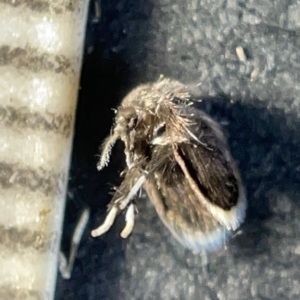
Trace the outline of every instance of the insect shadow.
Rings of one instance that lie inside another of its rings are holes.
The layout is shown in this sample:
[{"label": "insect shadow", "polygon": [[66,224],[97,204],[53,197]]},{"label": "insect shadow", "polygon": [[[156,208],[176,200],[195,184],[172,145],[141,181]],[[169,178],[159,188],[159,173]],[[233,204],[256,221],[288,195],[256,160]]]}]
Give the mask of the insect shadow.
[{"label": "insect shadow", "polygon": [[[204,110],[222,124],[229,137],[229,143],[232,153],[238,164],[246,188],[248,205],[245,222],[241,228],[241,233],[232,240],[239,247],[239,255],[247,257],[269,252],[271,245],[264,241],[265,237],[271,234],[272,226],[265,226],[265,223],[272,222],[278,203],[274,198],[274,191],[279,191],[283,194],[289,195],[295,207],[299,206],[299,199],[295,195],[300,188],[299,182],[300,178],[300,135],[299,131],[300,121],[296,113],[287,113],[281,109],[273,107],[264,107],[263,101],[253,100],[249,103],[242,103],[238,101],[231,103],[229,98],[225,96],[215,97],[216,98],[206,97],[199,104],[199,108]],[[287,214],[281,213],[282,221],[287,221],[291,218]]]},{"label": "insect shadow", "polygon": [[117,153],[123,153],[122,145],[118,144],[113,151],[114,158],[110,166],[102,172],[98,172],[96,167],[98,160],[99,149],[101,142],[108,134],[113,122],[114,114],[112,108],[117,106],[118,101],[122,98],[122,92],[119,87],[126,82],[127,66],[121,63],[118,59],[101,60],[95,55],[87,55],[83,66],[82,75],[83,88],[80,92],[76,119],[71,166],[68,185],[67,200],[64,219],[64,227],[61,246],[61,250],[69,257],[71,239],[80,216],[84,208],[89,207],[91,212],[90,218],[81,240],[70,280],[65,280],[58,276],[55,299],[86,299],[86,295],[92,295],[90,299],[99,299],[104,295],[115,293],[119,288],[117,284],[111,284],[112,278],[118,278],[122,265],[120,261],[123,257],[123,241],[115,229],[103,238],[95,239],[91,237],[90,232],[105,216],[106,206],[111,199],[112,186],[117,186],[121,181],[119,173],[123,168],[123,157]]},{"label": "insect shadow", "polygon": [[[234,255],[247,259],[263,254],[269,253],[272,245],[265,241],[267,236],[272,234],[270,226],[264,226],[276,215],[275,202],[269,192],[275,189],[290,194],[295,206],[299,206],[299,200],[292,195],[293,191],[300,190],[299,184],[300,180],[300,135],[298,130],[300,122],[296,114],[291,113],[287,114],[281,109],[264,107],[262,101],[254,100],[249,103],[242,103],[238,101],[231,103],[229,98],[225,96],[218,97],[203,97],[198,109],[202,109],[219,122],[227,133],[229,138],[229,143],[233,156],[237,162],[247,191],[248,208],[245,221],[241,229],[241,234],[234,237],[228,246],[238,249]],[[96,169],[97,157],[93,156],[99,150],[94,139],[94,148],[81,152],[77,150],[73,158],[71,175],[79,177],[70,180],[69,192],[73,190],[76,201],[69,201],[68,208],[76,215],[82,208],[82,204],[88,204],[92,210],[92,219],[85,232],[82,242],[83,246],[78,254],[78,259],[70,282],[64,284],[60,291],[64,294],[64,299],[76,294],[77,298],[87,294],[89,288],[93,288],[95,295],[118,295],[120,291],[118,280],[122,272],[125,259],[124,242],[119,236],[123,224],[122,218],[118,218],[111,231],[101,238],[96,239],[90,238],[90,230],[105,217],[106,206],[111,198],[110,192],[111,186],[120,183],[119,171],[122,171],[124,164],[123,148],[121,142],[113,149],[111,165],[99,173]],[[69,229],[65,235],[71,234],[77,217],[69,216],[67,221]],[[74,286],[74,281],[78,287],[83,286],[78,290],[68,290],[68,286]],[[98,138],[104,138],[107,133],[104,129]],[[84,158],[82,152],[86,156],[93,157],[93,159]],[[283,214],[283,218],[288,219],[289,215]],[[146,224],[142,224],[145,229],[149,228]],[[83,148],[82,140],[78,146]],[[111,121],[107,120],[110,128],[113,115]],[[97,111],[93,108],[93,115]],[[79,182],[82,187],[78,186]]]}]

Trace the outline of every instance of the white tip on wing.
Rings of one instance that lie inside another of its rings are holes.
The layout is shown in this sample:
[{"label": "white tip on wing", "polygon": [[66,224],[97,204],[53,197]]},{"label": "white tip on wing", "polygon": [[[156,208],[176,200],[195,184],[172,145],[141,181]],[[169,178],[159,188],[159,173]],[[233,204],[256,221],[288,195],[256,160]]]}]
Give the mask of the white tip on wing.
[{"label": "white tip on wing", "polygon": [[182,232],[181,236],[178,236],[177,240],[186,247],[191,250],[195,253],[199,253],[204,250],[208,250],[208,251],[220,249],[221,247],[225,246],[225,244],[231,234],[232,233],[225,228],[221,226],[220,226],[220,227],[213,231],[205,234],[201,233],[193,232],[195,233]]},{"label": "white tip on wing", "polygon": [[213,230],[209,232],[186,230],[182,228],[176,228],[166,219],[162,219],[164,223],[169,229],[173,235],[177,240],[179,242],[185,247],[191,250],[195,253],[199,253],[204,250],[208,251],[220,249],[225,244],[232,232],[227,230],[224,226],[221,225]]}]

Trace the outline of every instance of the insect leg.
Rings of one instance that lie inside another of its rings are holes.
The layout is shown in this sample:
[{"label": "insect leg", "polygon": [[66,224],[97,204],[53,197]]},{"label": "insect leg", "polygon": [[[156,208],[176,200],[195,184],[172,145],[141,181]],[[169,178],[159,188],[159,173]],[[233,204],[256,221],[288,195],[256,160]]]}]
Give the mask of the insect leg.
[{"label": "insect leg", "polygon": [[104,223],[97,228],[91,231],[91,235],[94,237],[97,237],[103,234],[109,230],[113,224],[117,215],[118,211],[118,207],[114,204],[109,212],[106,217]]},{"label": "insect leg", "polygon": [[[135,183],[131,188],[128,194],[124,197],[119,197],[115,200],[112,201],[112,205],[110,210],[105,219],[104,223],[97,228],[92,230],[91,234],[93,237],[97,237],[103,234],[109,230],[113,224],[118,213],[123,210],[129,205],[128,209],[125,216],[126,220],[126,224],[121,234],[121,236],[126,238],[131,232],[134,225],[134,204],[130,202],[136,195],[142,186],[146,179],[146,175],[141,175]],[[125,178],[120,188],[120,192],[125,187],[126,190],[129,181]]]},{"label": "insect leg", "polygon": [[132,202],[128,207],[127,212],[126,210],[125,218],[126,224],[123,230],[120,235],[121,235],[121,237],[125,239],[126,238],[130,235],[133,229],[134,225],[134,218],[135,206]]},{"label": "insect leg", "polygon": [[123,199],[119,200],[120,205],[120,209],[122,210],[126,209],[125,208],[133,197],[135,196],[142,186],[146,179],[146,176],[144,175],[142,175],[136,182],[131,189],[128,195]]}]

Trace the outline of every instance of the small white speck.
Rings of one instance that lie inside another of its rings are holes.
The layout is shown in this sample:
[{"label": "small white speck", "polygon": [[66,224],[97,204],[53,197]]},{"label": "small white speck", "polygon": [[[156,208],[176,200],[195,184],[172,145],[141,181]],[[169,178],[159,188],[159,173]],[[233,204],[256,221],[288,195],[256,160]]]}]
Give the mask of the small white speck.
[{"label": "small white speck", "polygon": [[245,54],[244,50],[241,46],[237,46],[239,47],[236,47],[236,53],[240,61],[245,62],[246,62],[247,58]]},{"label": "small white speck", "polygon": [[300,245],[296,246],[296,247],[294,251],[296,255],[300,255]]},{"label": "small white speck", "polygon": [[251,72],[250,79],[252,81],[257,77],[258,73],[258,69],[255,69]]},{"label": "small white speck", "polygon": [[19,171],[15,171],[11,176],[9,179],[9,183],[13,184],[15,181],[18,175]]}]

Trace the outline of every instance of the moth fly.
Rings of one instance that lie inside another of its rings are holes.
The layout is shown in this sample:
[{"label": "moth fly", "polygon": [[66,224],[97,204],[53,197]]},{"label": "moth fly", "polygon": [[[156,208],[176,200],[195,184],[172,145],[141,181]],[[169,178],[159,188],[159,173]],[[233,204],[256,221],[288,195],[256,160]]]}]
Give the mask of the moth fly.
[{"label": "moth fly", "polygon": [[157,82],[139,86],[130,92],[123,100],[116,113],[115,122],[111,135],[104,141],[100,158],[97,168],[100,170],[108,165],[112,148],[118,139],[124,143],[124,152],[127,166],[123,174],[123,181],[116,191],[111,201],[106,218],[103,224],[91,232],[92,236],[97,237],[108,231],[119,213],[125,211],[126,226],[120,235],[124,238],[128,237],[134,227],[135,203],[141,189],[146,192],[160,218],[178,241],[184,246],[196,252],[218,248],[222,246],[232,231],[237,229],[245,218],[246,200],[239,172],[230,152],[226,139],[219,125],[210,117],[202,111],[197,109],[189,91],[188,87],[175,80],[161,77]]}]

